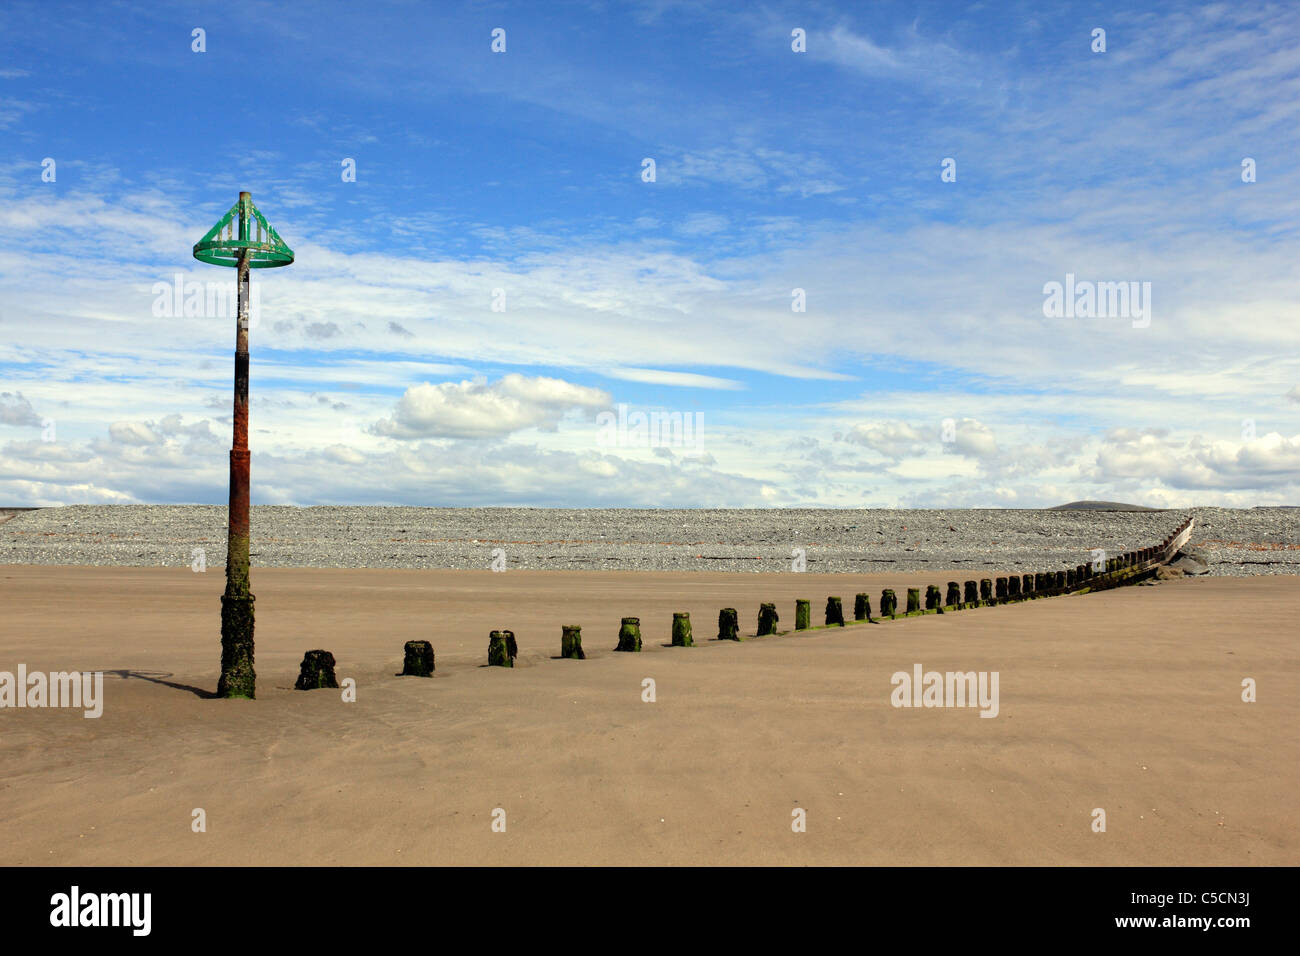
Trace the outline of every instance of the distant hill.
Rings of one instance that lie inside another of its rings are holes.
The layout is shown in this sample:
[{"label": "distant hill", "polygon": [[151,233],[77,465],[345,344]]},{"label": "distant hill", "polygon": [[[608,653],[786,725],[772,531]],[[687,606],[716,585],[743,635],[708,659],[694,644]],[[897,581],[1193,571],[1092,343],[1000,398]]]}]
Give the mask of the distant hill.
[{"label": "distant hill", "polygon": [[1156,508],[1115,502],[1088,500],[1082,500],[1056,506],[1046,510],[1082,510],[1148,512],[1162,510]]}]

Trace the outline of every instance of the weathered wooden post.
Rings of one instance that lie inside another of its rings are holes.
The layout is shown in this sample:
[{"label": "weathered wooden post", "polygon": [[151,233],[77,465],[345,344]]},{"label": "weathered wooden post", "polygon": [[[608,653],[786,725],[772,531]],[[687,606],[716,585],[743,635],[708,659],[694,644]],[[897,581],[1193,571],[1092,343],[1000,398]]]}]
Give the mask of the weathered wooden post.
[{"label": "weathered wooden post", "polygon": [[774,603],[761,603],[758,620],[757,636],[776,635],[776,627],[779,617]]},{"label": "weathered wooden post", "polygon": [[514,637],[513,632],[504,630],[494,630],[490,632],[488,655],[488,665],[512,668],[517,649],[514,645]]},{"label": "weathered wooden post", "polygon": [[435,657],[431,642],[423,640],[405,642],[403,668],[400,676],[432,677],[435,670]]},{"label": "weathered wooden post", "polygon": [[1017,575],[1012,575],[1007,579],[1008,591],[1008,600],[1018,600],[1021,595],[1021,577]]},{"label": "weathered wooden post", "polygon": [[841,598],[837,596],[832,597],[828,596],[825,611],[825,624],[828,626],[844,626],[845,623],[843,613]]},{"label": "weathered wooden post", "polygon": [[1055,573],[1055,586],[1058,591],[1064,590],[1066,586],[1066,573],[1064,570],[1060,570]]},{"label": "weathered wooden post", "polygon": [[249,327],[250,269],[286,266],[294,262],[294,254],[251,202],[250,193],[241,191],[237,202],[193,248],[193,256],[199,261],[236,268],[237,301],[232,442],[229,461],[228,535],[226,565],[226,588],[222,598],[222,660],[217,695],[223,698],[254,698],[256,678],[254,667],[254,597],[250,590],[250,455],[248,445]]},{"label": "weathered wooden post", "polygon": [[672,626],[672,634],[671,645],[679,647],[694,647],[690,617],[688,612],[674,612]]},{"label": "weathered wooden post", "polygon": [[307,651],[300,666],[300,673],[294,689],[303,690],[330,688],[338,689],[338,685],[335,673],[335,659],[329,651],[319,649]]},{"label": "weathered wooden post", "polygon": [[642,644],[638,617],[622,617],[618,640],[618,644],[614,650],[622,652],[641,652]]},{"label": "weathered wooden post", "polygon": [[884,617],[895,618],[897,611],[897,599],[895,593],[892,589],[883,589],[880,602],[882,619]]},{"label": "weathered wooden post", "polygon": [[718,640],[741,641],[738,631],[738,611],[734,608],[725,608],[720,610],[718,621]]},{"label": "weathered wooden post", "polygon": [[925,598],[925,606],[927,610],[938,610],[941,606],[941,593],[938,585],[928,585]]},{"label": "weathered wooden post", "polygon": [[810,625],[810,601],[806,599],[796,599],[795,630],[809,629]]},{"label": "weathered wooden post", "polygon": [[907,595],[906,613],[912,613],[920,610],[920,593],[919,588],[907,588]]},{"label": "weathered wooden post", "polygon": [[859,593],[855,595],[854,614],[854,619],[858,621],[866,620],[870,622],[870,606],[869,595],[865,593]]},{"label": "weathered wooden post", "polygon": [[572,659],[585,660],[585,654],[582,647],[581,638],[581,625],[562,625],[561,659]]},{"label": "weathered wooden post", "polygon": [[961,604],[961,589],[959,583],[954,581],[947,582],[947,590],[945,604],[950,607],[955,607]]},{"label": "weathered wooden post", "polygon": [[1035,585],[1035,578],[1033,574],[1026,573],[1022,577],[1022,595],[1028,597],[1033,596]]},{"label": "weathered wooden post", "polygon": [[973,607],[978,605],[978,586],[976,581],[972,580],[967,580],[964,584],[964,603],[969,606]]},{"label": "weathered wooden post", "polygon": [[980,598],[983,603],[991,603],[993,595],[992,588],[992,583],[991,579],[985,578],[980,580]]},{"label": "weathered wooden post", "polygon": [[997,577],[995,580],[995,596],[998,601],[1005,601],[1009,597],[1008,584],[1008,577]]}]

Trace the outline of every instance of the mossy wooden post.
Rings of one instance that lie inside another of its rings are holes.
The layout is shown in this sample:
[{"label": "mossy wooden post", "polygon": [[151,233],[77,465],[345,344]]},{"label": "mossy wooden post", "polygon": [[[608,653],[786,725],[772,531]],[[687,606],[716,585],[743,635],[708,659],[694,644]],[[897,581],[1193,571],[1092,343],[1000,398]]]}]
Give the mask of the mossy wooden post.
[{"label": "mossy wooden post", "polygon": [[870,621],[870,603],[868,594],[864,593],[859,593],[855,595],[854,614],[855,621]]},{"label": "mossy wooden post", "polygon": [[725,608],[720,610],[718,621],[718,640],[740,641],[738,630],[738,611],[734,608]]},{"label": "mossy wooden post", "polygon": [[925,600],[925,606],[927,610],[937,610],[941,608],[941,602],[942,596],[938,585],[928,585]]},{"label": "mossy wooden post", "polygon": [[1034,580],[1034,589],[1036,593],[1044,591],[1047,589],[1046,576],[1043,572],[1036,572]]},{"label": "mossy wooden post", "polygon": [[880,601],[881,613],[882,617],[895,617],[897,612],[897,599],[894,590],[890,589],[883,589]]},{"label": "mossy wooden post", "polygon": [[1064,590],[1066,586],[1066,572],[1063,570],[1055,572],[1055,585],[1058,590]]},{"label": "mossy wooden post", "polygon": [[513,658],[509,652],[509,646],[504,632],[500,630],[494,630],[490,632],[488,655],[488,666],[513,667]]},{"label": "mossy wooden post", "polygon": [[844,626],[845,623],[843,614],[841,597],[835,596],[828,596],[825,611],[825,622],[827,626]]},{"label": "mossy wooden post", "polygon": [[919,588],[907,588],[907,595],[906,613],[912,613],[920,610],[921,605]]},{"label": "mossy wooden post", "polygon": [[796,630],[808,629],[810,626],[810,601],[806,599],[796,599],[795,626]]},{"label": "mossy wooden post", "polygon": [[672,626],[672,646],[681,647],[694,647],[690,617],[688,612],[674,612]]},{"label": "mossy wooden post", "polygon": [[1008,600],[1018,600],[1020,596],[1021,577],[1017,575],[1013,575],[1008,578]]},{"label": "mossy wooden post", "polygon": [[759,610],[757,636],[776,635],[776,627],[779,617],[774,603],[762,603]]},{"label": "mossy wooden post", "polygon": [[945,604],[950,607],[955,607],[961,604],[961,588],[958,582],[951,581],[947,583],[947,591],[945,599]]},{"label": "mossy wooden post", "polygon": [[614,650],[621,652],[640,652],[642,648],[642,642],[639,627],[639,617],[623,617],[621,623],[618,640],[618,644]]},{"label": "mossy wooden post", "polygon": [[1075,580],[1075,572],[1073,568],[1068,568],[1065,573],[1066,576],[1065,585],[1066,590],[1071,590],[1074,588]]},{"label": "mossy wooden post", "polygon": [[980,580],[980,598],[983,603],[991,603],[993,598],[992,579],[985,578]]},{"label": "mossy wooden post", "polygon": [[995,580],[995,598],[1000,601],[1004,601],[1009,597],[1008,586],[1008,579],[1005,577],[997,577]]},{"label": "mossy wooden post", "polygon": [[431,642],[423,640],[407,641],[404,646],[404,660],[401,676],[432,677],[435,669],[435,657]]},{"label": "mossy wooden post", "polygon": [[1022,577],[1022,594],[1027,597],[1033,595],[1035,580],[1033,574],[1024,574]]},{"label": "mossy wooden post", "polygon": [[338,685],[335,673],[335,659],[329,651],[317,649],[307,651],[300,666],[300,673],[294,688],[298,690],[307,690],[327,688],[337,689]]},{"label": "mossy wooden post", "polygon": [[582,647],[581,638],[581,625],[562,625],[562,636],[561,659],[572,659],[585,660],[585,654]]},{"label": "mossy wooden post", "polygon": [[978,605],[978,585],[976,581],[972,580],[968,580],[964,582],[964,603],[972,607]]}]

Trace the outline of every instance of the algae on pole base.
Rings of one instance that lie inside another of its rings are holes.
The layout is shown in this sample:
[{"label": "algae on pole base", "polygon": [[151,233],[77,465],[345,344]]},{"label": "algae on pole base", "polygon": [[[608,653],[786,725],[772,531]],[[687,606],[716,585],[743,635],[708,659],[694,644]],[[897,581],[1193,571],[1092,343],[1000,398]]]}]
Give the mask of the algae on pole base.
[{"label": "algae on pole base", "polygon": [[718,640],[741,641],[738,631],[738,613],[736,608],[725,608],[720,610],[718,621]]},{"label": "algae on pole base", "polygon": [[338,685],[335,673],[335,660],[332,654],[326,650],[317,649],[307,651],[300,666],[300,674],[295,685],[296,690],[305,690],[331,688],[337,689]]},{"label": "algae on pole base", "polygon": [[561,658],[584,660],[585,656],[581,641],[581,625],[562,625],[562,635]]},{"label": "algae on pole base", "polygon": [[222,641],[221,670],[217,692],[217,697],[255,699],[254,639],[255,599],[251,592],[239,596],[222,595],[221,600]]},{"label": "algae on pole base", "polygon": [[404,646],[404,661],[401,676],[432,677],[435,669],[435,657],[431,642],[423,640],[407,641]]},{"label": "algae on pole base", "polygon": [[828,597],[825,612],[825,622],[827,626],[844,626],[845,623],[842,608],[841,598],[837,596]]},{"label": "algae on pole base", "polygon": [[810,626],[810,601],[805,599],[796,599],[795,626],[796,630],[808,629]]},{"label": "algae on pole base", "polygon": [[673,619],[671,645],[679,647],[690,647],[694,646],[689,612],[674,612]]},{"label": "algae on pole base", "polygon": [[[510,645],[513,641],[513,636],[509,631],[493,630],[490,634],[488,654],[488,666],[513,667],[514,656],[510,651]],[[508,640],[506,634],[511,634]]]},{"label": "algae on pole base", "polygon": [[618,644],[614,650],[624,652],[640,652],[642,648],[642,643],[638,617],[623,617],[621,624],[618,640]]},{"label": "algae on pole base", "polygon": [[774,635],[779,617],[774,603],[762,603],[759,612],[757,634],[759,636]]},{"label": "algae on pole base", "polygon": [[907,588],[907,599],[906,610],[909,614],[920,610],[920,593],[919,588]]},{"label": "algae on pole base", "polygon": [[987,604],[992,603],[993,594],[992,587],[992,580],[985,578],[980,580],[980,598],[983,603]]},{"label": "algae on pole base", "polygon": [[880,605],[882,617],[895,617],[897,612],[897,600],[895,592],[891,589],[882,590]]},{"label": "algae on pole base", "polygon": [[945,604],[950,607],[957,607],[961,602],[961,589],[958,582],[951,581],[947,583],[947,590]]},{"label": "algae on pole base", "polygon": [[865,593],[859,593],[855,596],[854,613],[854,619],[858,621],[870,621],[870,606],[869,595]]}]

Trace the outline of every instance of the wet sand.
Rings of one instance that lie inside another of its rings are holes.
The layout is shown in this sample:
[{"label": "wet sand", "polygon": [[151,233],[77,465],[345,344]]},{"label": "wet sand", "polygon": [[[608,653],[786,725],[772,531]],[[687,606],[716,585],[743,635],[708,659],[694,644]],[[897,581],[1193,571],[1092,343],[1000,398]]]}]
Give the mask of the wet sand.
[{"label": "wet sand", "polygon": [[[105,709],[99,720],[69,710],[0,709],[0,864],[876,864],[1293,865],[1300,862],[1300,653],[1296,646],[1300,577],[1205,578],[736,643],[713,641],[719,607],[738,607],[743,633],[753,634],[759,601],[777,601],[783,628],[793,626],[795,597],[809,597],[817,624],[827,596],[868,592],[877,611],[880,590],[962,580],[962,572],[878,575],[402,570],[256,569],[258,701],[208,700],[218,678],[220,569],[50,567],[0,566],[0,669],[105,671]],[[968,708],[893,708],[890,677],[919,663],[928,671],[998,671],[1001,713],[991,720]],[[356,679],[357,702],[344,703],[339,692],[291,690],[303,652],[321,646],[336,655],[339,677]],[[403,642],[429,638],[438,656],[435,679],[399,678]],[[513,628],[521,651],[514,670],[483,667],[489,629]],[[588,661],[558,661],[561,623],[581,623]],[[641,617],[644,652],[613,654],[621,616]],[[690,610],[699,647],[667,648],[673,610]],[[1241,702],[1241,680],[1258,681],[1258,703]],[[1106,833],[1091,831],[1093,808],[1107,811]],[[191,832],[193,809],[206,811],[207,833]],[[791,832],[794,809],[806,810],[807,832]],[[643,679],[655,680],[656,702],[642,702]],[[505,810],[506,833],[491,830],[494,809]]]}]

